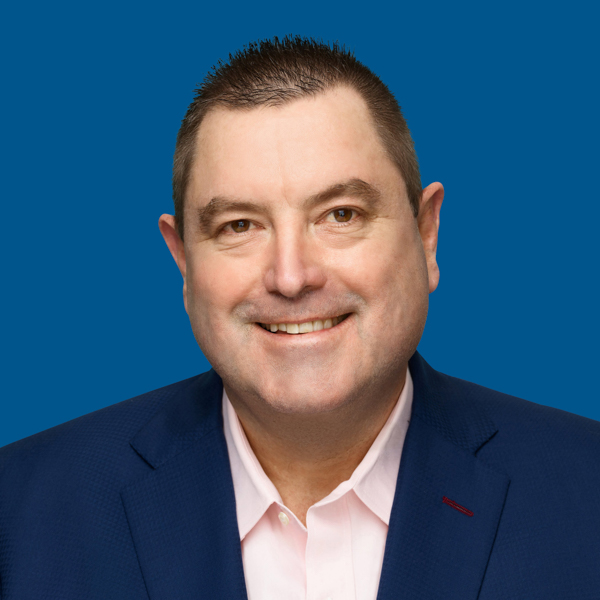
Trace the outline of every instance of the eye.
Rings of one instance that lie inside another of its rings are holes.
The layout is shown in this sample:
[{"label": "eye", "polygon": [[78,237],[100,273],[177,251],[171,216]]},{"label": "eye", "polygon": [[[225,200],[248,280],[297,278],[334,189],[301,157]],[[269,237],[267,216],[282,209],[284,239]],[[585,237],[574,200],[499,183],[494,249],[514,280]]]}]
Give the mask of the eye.
[{"label": "eye", "polygon": [[350,221],[355,211],[351,209],[347,208],[339,208],[330,212],[329,214],[332,215],[336,222],[342,223]]},{"label": "eye", "polygon": [[225,230],[230,227],[234,233],[243,233],[248,231],[251,227],[251,221],[244,219],[238,219],[240,220],[233,221],[229,223],[225,226]]}]

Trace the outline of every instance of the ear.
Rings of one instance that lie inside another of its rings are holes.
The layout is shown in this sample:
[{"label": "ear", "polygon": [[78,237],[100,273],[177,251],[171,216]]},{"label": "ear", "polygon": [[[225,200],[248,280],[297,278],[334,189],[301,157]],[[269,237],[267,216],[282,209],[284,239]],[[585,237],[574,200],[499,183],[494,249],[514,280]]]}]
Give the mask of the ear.
[{"label": "ear", "polygon": [[186,269],[186,260],[184,244],[179,235],[174,215],[163,214],[159,219],[159,228],[164,239],[182,275],[184,281],[183,290],[184,305],[187,313],[187,292]]},{"label": "ear", "polygon": [[444,195],[444,189],[441,183],[435,182],[426,187],[422,193],[419,211],[417,218],[418,228],[422,241],[427,265],[429,280],[429,292],[432,293],[437,288],[439,281],[439,268],[436,260],[436,256],[440,215],[440,211]]}]

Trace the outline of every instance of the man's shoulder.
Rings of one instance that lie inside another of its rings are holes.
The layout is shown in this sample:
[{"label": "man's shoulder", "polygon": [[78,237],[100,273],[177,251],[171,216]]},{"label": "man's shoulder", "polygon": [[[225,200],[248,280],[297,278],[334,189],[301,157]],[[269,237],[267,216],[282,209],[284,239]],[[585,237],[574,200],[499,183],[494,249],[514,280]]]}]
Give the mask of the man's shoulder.
[{"label": "man's shoulder", "polygon": [[585,439],[600,441],[600,422],[568,411],[536,403],[532,401],[483,387],[476,384],[470,383],[474,393],[479,393],[486,409],[498,427],[509,427],[519,431],[527,430],[533,437],[538,433],[551,433],[568,436],[572,435]]},{"label": "man's shoulder", "polygon": [[[192,438],[191,445],[216,426],[219,406],[217,378],[203,374],[115,404],[18,441],[0,449],[0,552],[6,559],[0,561],[0,574],[4,590],[13,597],[48,597],[49,590],[58,590],[56,597],[75,598],[146,597],[128,520],[132,513],[124,511],[123,495],[138,484],[142,485],[156,473],[152,459],[160,448],[185,450],[185,441]],[[98,565],[106,566],[108,578],[99,576]],[[190,436],[190,428],[198,437]]]},{"label": "man's shoulder", "polygon": [[600,442],[600,422],[559,409],[539,404],[443,373],[432,368],[419,353],[415,353],[409,364],[414,383],[418,406],[417,413],[422,415],[442,433],[447,429],[456,436],[460,429],[474,431],[485,428],[485,440],[507,439],[522,445],[533,445],[542,440],[572,439],[574,443],[588,444],[596,448]]},{"label": "man's shoulder", "polygon": [[479,403],[486,411],[498,426],[527,426],[544,427],[566,432],[573,430],[590,433],[594,437],[600,436],[600,422],[561,409],[555,408],[485,387],[475,383],[447,375],[443,375],[465,398]]},{"label": "man's shoulder", "polygon": [[467,411],[469,406],[483,409],[497,430],[493,436],[477,453],[488,460],[502,464],[513,473],[524,471],[533,474],[532,468],[543,468],[546,473],[567,470],[600,480],[600,422],[563,410],[543,405],[484,387],[480,385],[443,374],[446,385],[464,398]]},{"label": "man's shoulder", "polygon": [[98,470],[117,477],[121,473],[125,476],[134,463],[141,460],[131,449],[130,442],[133,436],[166,405],[205,374],[201,374],[145,393],[84,415],[12,443],[0,449],[0,479],[2,486],[20,481],[29,486],[33,479],[47,479],[57,475],[59,471],[73,475],[80,471]]}]

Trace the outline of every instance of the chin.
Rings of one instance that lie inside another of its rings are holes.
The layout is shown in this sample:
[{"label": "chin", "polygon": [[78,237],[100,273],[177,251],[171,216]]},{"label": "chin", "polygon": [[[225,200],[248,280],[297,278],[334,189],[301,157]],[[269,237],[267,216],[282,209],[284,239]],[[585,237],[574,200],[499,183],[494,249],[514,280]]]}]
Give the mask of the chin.
[{"label": "chin", "polygon": [[345,386],[337,377],[334,381],[330,376],[324,380],[317,377],[311,377],[307,372],[290,378],[277,379],[269,383],[263,380],[256,390],[257,396],[267,405],[279,412],[286,413],[313,414],[333,411],[347,404],[356,395],[357,383],[353,380],[354,385],[348,385],[348,378],[345,382]]},{"label": "chin", "polygon": [[270,407],[278,412],[290,414],[316,414],[330,412],[335,410],[345,405],[348,401],[348,397],[325,397],[313,394],[311,395],[298,395],[283,397],[269,398],[262,397],[263,401],[269,405]]}]

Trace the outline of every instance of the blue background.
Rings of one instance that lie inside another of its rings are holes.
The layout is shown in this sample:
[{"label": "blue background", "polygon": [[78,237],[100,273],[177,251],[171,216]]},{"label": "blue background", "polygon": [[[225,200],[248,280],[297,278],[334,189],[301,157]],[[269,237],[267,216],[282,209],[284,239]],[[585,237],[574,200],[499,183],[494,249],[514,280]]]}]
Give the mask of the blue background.
[{"label": "blue background", "polygon": [[424,185],[439,179],[446,187],[439,246],[441,285],[431,298],[430,313],[420,352],[438,370],[543,404],[600,419],[597,364],[599,331],[597,286],[598,160],[599,120],[597,11],[591,3],[505,2],[412,2],[393,3],[274,2],[206,4],[187,2],[15,3],[3,10],[0,41],[3,60],[2,127],[2,388],[0,404],[0,445],[207,369],[208,365],[195,342],[183,307],[180,275],[158,231],[158,215],[171,211],[170,171],[176,132],[197,83],[219,58],[257,38],[296,33],[344,42],[389,85],[398,98],[415,139]]}]

